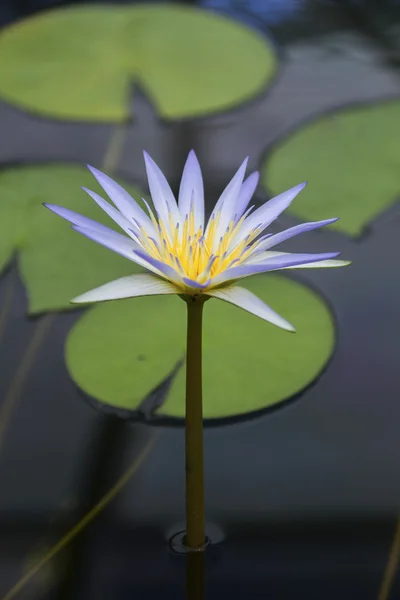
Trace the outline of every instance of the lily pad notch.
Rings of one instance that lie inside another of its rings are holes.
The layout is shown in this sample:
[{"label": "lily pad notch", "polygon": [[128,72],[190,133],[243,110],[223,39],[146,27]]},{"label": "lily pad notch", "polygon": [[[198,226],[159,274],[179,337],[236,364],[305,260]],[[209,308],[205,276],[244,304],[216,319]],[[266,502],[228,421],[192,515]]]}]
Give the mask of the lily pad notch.
[{"label": "lily pad notch", "polygon": [[[204,318],[204,353],[203,366],[204,388],[204,419],[211,425],[246,419],[283,405],[287,401],[297,396],[322,373],[331,357],[335,343],[335,325],[333,315],[321,296],[307,286],[285,276],[269,274],[255,277],[246,282],[246,287],[276,308],[297,325],[297,333],[292,335],[258,319],[242,310],[223,302],[207,301]],[[177,367],[184,356],[185,313],[182,301],[176,297],[161,296],[130,299],[96,305],[88,309],[71,330],[66,343],[66,363],[71,377],[95,406],[104,412],[127,418],[143,420],[156,424],[184,424],[184,369]]]},{"label": "lily pad notch", "polygon": [[[0,32],[0,97],[28,111],[60,119],[106,122],[124,122],[130,117],[129,94],[130,85],[135,79],[151,100],[162,119],[195,118],[229,110],[255,97],[270,84],[277,70],[276,54],[271,43],[267,37],[226,16],[198,8],[176,5],[164,5],[108,6],[100,4],[79,7],[75,6],[50,10],[7,27]],[[90,32],[90,43],[86,34]]]}]

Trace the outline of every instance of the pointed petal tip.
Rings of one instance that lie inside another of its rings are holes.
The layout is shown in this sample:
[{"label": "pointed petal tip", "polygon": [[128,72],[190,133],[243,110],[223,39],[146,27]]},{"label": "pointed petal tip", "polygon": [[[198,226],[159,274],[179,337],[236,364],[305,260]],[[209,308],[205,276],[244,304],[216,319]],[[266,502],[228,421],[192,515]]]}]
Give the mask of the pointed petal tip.
[{"label": "pointed petal tip", "polygon": [[212,289],[204,293],[209,296],[215,297],[237,306],[258,317],[282,329],[293,333],[296,331],[293,325],[274,311],[271,307],[266,304],[257,296],[247,289],[234,285],[230,285],[219,289]]},{"label": "pointed petal tip", "polygon": [[42,205],[47,209],[58,216],[62,216],[63,207],[58,207],[60,206],[51,203],[43,202]]},{"label": "pointed petal tip", "polygon": [[154,169],[158,170],[159,168],[157,164],[150,155],[147,151],[143,150],[144,162],[145,162],[146,172],[149,168],[151,173],[155,170]]},{"label": "pointed petal tip", "polygon": [[254,190],[251,195],[252,196],[253,196],[259,184],[260,176],[260,172],[257,170],[256,170],[249,175],[245,181],[248,182],[252,182],[253,187],[254,185]]},{"label": "pointed petal tip", "polygon": [[52,212],[60,216],[60,211],[63,211],[63,207],[58,207],[60,206],[50,203],[45,202],[41,204],[43,205],[43,206]]},{"label": "pointed petal tip", "polygon": [[[325,227],[336,222],[340,219],[339,217],[335,217],[333,218],[325,219],[320,221],[312,222],[310,223],[315,223],[322,227]],[[307,225],[306,223],[303,225]]]},{"label": "pointed petal tip", "polygon": [[92,303],[91,300],[87,300],[87,298],[90,293],[90,290],[89,292],[85,292],[75,297],[70,300],[70,304],[88,304]]},{"label": "pointed petal tip", "polygon": [[79,304],[86,303],[85,300],[83,300],[81,299],[83,295],[82,296],[78,296],[70,300],[70,304]]},{"label": "pointed petal tip", "polygon": [[240,172],[243,172],[243,178],[246,171],[249,159],[249,156],[247,156],[242,162],[236,172],[235,177],[237,177]]},{"label": "pointed petal tip", "polygon": [[108,176],[100,170],[95,167],[91,166],[92,165],[86,164],[87,167],[92,174],[99,182],[101,185],[101,183],[100,179],[104,181],[104,178],[108,178]]},{"label": "pointed petal tip", "polygon": [[199,166],[199,161],[195,152],[192,148],[188,154],[188,156],[186,162],[188,165],[195,164]]},{"label": "pointed petal tip", "polygon": [[258,185],[260,177],[260,175],[259,171],[253,171],[253,172],[249,174],[245,180],[244,179],[243,186],[245,183],[248,187],[250,185],[254,186],[251,194],[250,197],[253,195]]},{"label": "pointed petal tip", "polygon": [[[341,255],[341,252],[329,252],[331,253],[326,252],[328,253],[323,253],[315,255],[316,256],[316,260],[322,260],[320,261],[327,260],[331,260]],[[296,253],[289,253],[287,254],[292,254],[296,257]]]},{"label": "pointed petal tip", "polygon": [[145,164],[149,163],[151,164],[155,162],[153,160],[149,153],[145,150],[143,150],[143,154],[145,162]]},{"label": "pointed petal tip", "polygon": [[294,198],[295,197],[307,186],[308,182],[309,181],[305,181],[303,182],[298,184],[284,191],[276,196],[272,196],[269,200],[274,200],[275,198],[279,198],[287,195],[290,193],[294,194]]}]

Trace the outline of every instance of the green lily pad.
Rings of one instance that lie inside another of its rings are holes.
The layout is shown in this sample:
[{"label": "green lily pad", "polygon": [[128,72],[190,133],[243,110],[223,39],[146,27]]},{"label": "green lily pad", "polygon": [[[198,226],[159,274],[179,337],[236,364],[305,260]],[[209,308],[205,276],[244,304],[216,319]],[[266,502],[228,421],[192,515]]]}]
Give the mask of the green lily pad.
[{"label": "green lily pad", "polygon": [[303,220],[319,220],[339,215],[340,220],[331,226],[354,236],[360,234],[365,226],[395,201],[400,194],[400,138],[399,134],[400,112],[400,102],[396,100],[370,106],[347,108],[319,118],[305,125],[282,142],[268,155],[263,170],[263,183],[270,193],[276,194],[306,179],[310,182],[306,189],[290,208],[290,212]]},{"label": "green lily pad", "polygon": [[120,121],[129,117],[130,85],[136,80],[146,91],[162,117],[168,118],[191,117],[229,108],[250,98],[261,91],[271,81],[276,69],[276,59],[271,45],[266,38],[230,19],[210,12],[183,6],[96,6],[72,7],[45,12],[4,29],[0,35],[0,97],[29,110],[60,118],[94,120]]},{"label": "green lily pad", "polygon": [[[257,277],[245,282],[248,288],[270,304],[297,327],[297,334],[293,335],[279,329],[236,307],[214,299],[204,306],[204,417],[210,419],[244,414],[271,406],[289,398],[310,383],[321,371],[331,355],[334,344],[334,324],[328,308],[321,298],[309,288],[283,276],[270,275]],[[72,329],[67,340],[66,353],[67,366],[74,381],[89,395],[108,406],[134,411],[148,394],[169,375],[185,352],[186,307],[178,297],[161,296],[126,300],[94,306],[83,315]],[[165,402],[158,411],[161,416],[184,417],[184,368],[176,376]]]},{"label": "green lily pad", "polygon": [[[52,310],[77,308],[69,302],[75,296],[112,279],[142,270],[136,264],[85,238],[71,229],[68,223],[42,206],[42,202],[57,203],[116,229],[113,223],[80,187],[85,186],[101,193],[99,186],[88,170],[82,167],[65,165],[45,165],[9,168],[0,172],[0,270],[5,267],[14,252],[18,252],[18,266],[27,291],[29,314]],[[135,198],[140,199],[143,194],[138,190],[123,183]]]},{"label": "green lily pad", "polygon": [[178,296],[161,296],[159,297],[145,297],[100,304],[89,309],[70,330],[66,346],[66,359],[67,367],[73,379],[82,390],[97,400],[116,407],[135,410],[142,400],[160,383],[168,376],[185,353],[185,305]]}]

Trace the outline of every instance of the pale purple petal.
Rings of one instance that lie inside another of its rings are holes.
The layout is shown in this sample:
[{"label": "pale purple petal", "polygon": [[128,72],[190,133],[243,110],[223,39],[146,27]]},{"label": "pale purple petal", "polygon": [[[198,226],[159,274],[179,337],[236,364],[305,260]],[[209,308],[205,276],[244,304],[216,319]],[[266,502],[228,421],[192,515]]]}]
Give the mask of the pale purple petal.
[{"label": "pale purple petal", "polygon": [[[221,195],[211,214],[209,224],[213,217],[216,218],[220,212],[220,215],[217,224],[212,251],[215,251],[219,243],[219,239],[225,231],[231,220],[234,216],[238,199],[242,185],[248,161],[248,156],[242,164]],[[206,231],[206,235],[209,228],[208,224]]]},{"label": "pale purple petal", "polygon": [[267,259],[261,263],[251,264],[245,264],[241,266],[230,268],[213,278],[211,282],[212,285],[219,285],[226,281],[239,279],[268,271],[277,270],[288,267],[295,267],[309,263],[314,263],[318,261],[328,260],[334,258],[341,253],[335,253],[307,254],[299,254],[291,253]]},{"label": "pale purple petal", "polygon": [[329,225],[337,221],[339,218],[333,218],[315,222],[311,222],[300,224],[273,235],[267,240],[262,244],[258,246],[257,250],[266,250],[289,239],[302,233],[306,232]]},{"label": "pale purple petal", "polygon": [[325,260],[332,259],[338,256],[340,252],[332,252],[330,253],[286,253],[266,258],[262,263],[258,263],[259,266],[269,266],[268,270],[277,269],[284,267],[295,266]]},{"label": "pale purple petal", "polygon": [[[350,262],[352,261],[328,259],[330,260],[320,260],[317,262],[313,262],[299,265],[283,267],[281,268],[285,269],[294,269],[327,268],[334,268],[348,266],[352,263]],[[246,265],[257,265],[264,264],[267,259],[283,256],[287,256],[292,255],[292,253],[284,252],[266,251],[257,255],[246,260]]]},{"label": "pale purple petal", "polygon": [[193,205],[196,231],[200,227],[204,227],[204,188],[201,170],[199,163],[194,151],[191,150],[186,161],[183,172],[180,185],[178,202],[182,223],[190,210],[193,197]]},{"label": "pale purple petal", "polygon": [[235,305],[271,323],[279,327],[288,331],[294,332],[295,328],[286,320],[278,314],[253,293],[246,289],[238,286],[231,286],[220,289],[208,291],[205,294],[220,299]]},{"label": "pale purple petal", "polygon": [[167,264],[151,256],[147,253],[142,250],[136,250],[134,253],[135,257],[137,257],[143,261],[144,266],[145,266],[154,272],[158,272],[159,273],[178,284],[182,284],[182,277],[174,268]]},{"label": "pale purple petal", "polygon": [[288,208],[293,200],[305,186],[307,182],[304,182],[277,196],[268,201],[248,216],[245,220],[234,241],[235,243],[244,239],[247,235],[252,233],[257,227],[260,227],[260,233],[278,217],[282,212]]},{"label": "pale purple petal", "polygon": [[185,285],[189,287],[195,288],[200,290],[206,288],[211,280],[209,280],[203,283],[201,283],[195,280],[185,277],[183,277],[182,280]]},{"label": "pale purple petal", "polygon": [[72,303],[88,303],[113,300],[143,296],[169,294],[177,294],[181,291],[171,283],[149,274],[137,274],[128,276],[112,281],[85,293],[73,299]]},{"label": "pale purple petal", "polygon": [[175,224],[180,222],[180,215],[175,198],[169,185],[163,173],[146,151],[144,154],[145,164],[152,201],[158,216],[163,221],[166,228],[169,232],[170,227],[169,224],[171,215]]},{"label": "pale purple petal", "polygon": [[89,165],[87,165],[89,169],[103,189],[115,205],[127,219],[133,223],[138,222],[150,233],[154,234],[155,231],[150,219],[143,210],[123,187],[108,176],[97,169]]},{"label": "pale purple petal", "polygon": [[137,250],[138,246],[133,240],[111,230],[107,232],[99,231],[75,225],[72,228],[86,237],[94,241],[140,265],[147,267],[142,260],[133,253]]},{"label": "pale purple petal", "polygon": [[44,206],[59,216],[75,225],[98,233],[98,234],[110,237],[118,243],[124,244],[131,241],[135,248],[140,248],[140,246],[125,236],[115,231],[108,227],[80,214],[66,208],[52,204],[44,203]]},{"label": "pale purple petal", "polygon": [[251,174],[247,178],[242,184],[241,188],[237,202],[235,211],[236,217],[236,223],[241,218],[245,211],[257,187],[259,180],[259,173],[260,172],[256,171]]},{"label": "pale purple petal", "polygon": [[139,229],[118,210],[111,205],[95,192],[92,191],[84,187],[82,188],[111,219],[129,235],[130,235],[132,229],[137,230]]}]

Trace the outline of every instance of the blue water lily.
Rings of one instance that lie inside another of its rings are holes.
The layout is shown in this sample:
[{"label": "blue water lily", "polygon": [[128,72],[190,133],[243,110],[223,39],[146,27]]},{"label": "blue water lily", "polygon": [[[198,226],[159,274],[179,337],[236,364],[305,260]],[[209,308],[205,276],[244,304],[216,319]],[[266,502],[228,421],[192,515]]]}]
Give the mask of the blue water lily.
[{"label": "blue water lily", "polygon": [[177,201],[163,173],[146,152],[144,156],[153,207],[145,201],[147,212],[117,183],[105,174],[94,168],[88,167],[114,205],[106,201],[95,192],[84,188],[91,197],[124,232],[120,233],[68,209],[50,204],[44,205],[73,224],[73,229],[96,242],[137,263],[150,272],[123,277],[78,296],[73,302],[86,303],[149,295],[172,294],[218,298],[231,303],[286,330],[294,331],[294,327],[249,290],[236,285],[237,280],[264,272],[298,268],[338,267],[348,265],[348,261],[335,260],[339,252],[313,254],[276,252],[270,249],[293,236],[334,223],[336,218],[301,224],[275,234],[265,233],[266,229],[289,205],[306,184],[302,183],[268,201],[258,208],[249,205],[258,183],[259,173],[254,172],[244,179],[248,158],[244,161],[219,198],[207,222],[205,221],[203,177],[195,153],[191,150],[184,168]]}]

